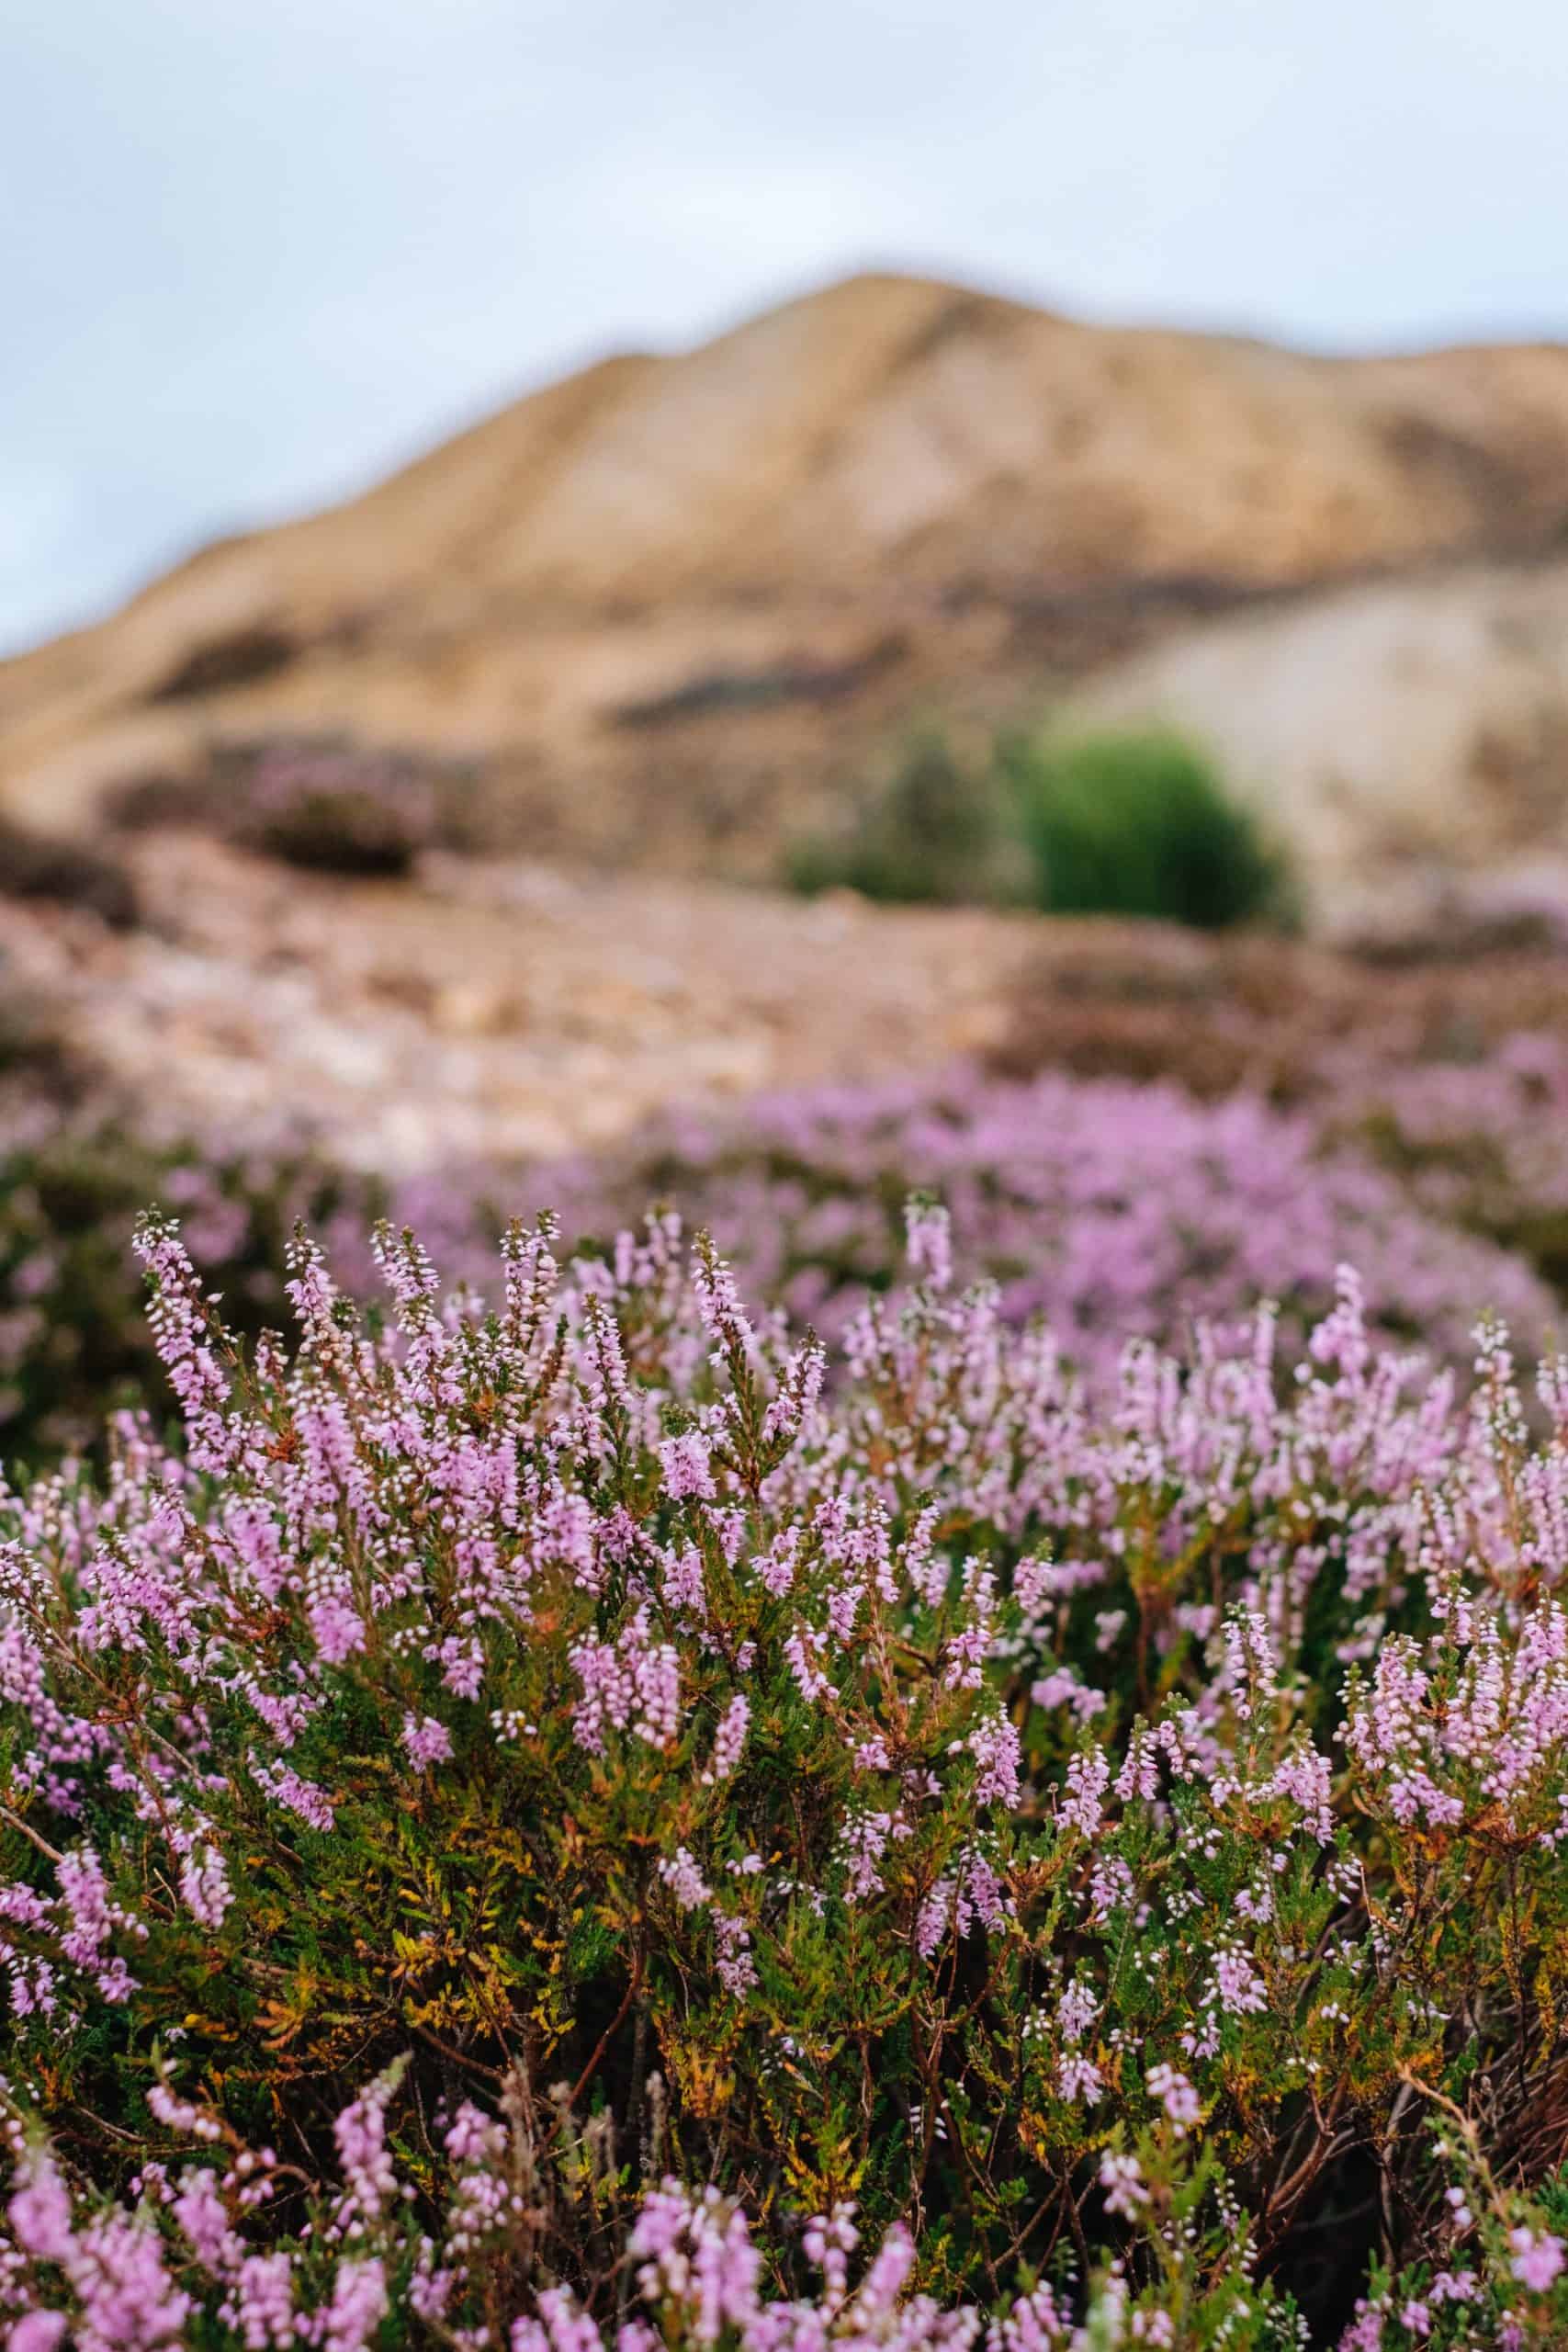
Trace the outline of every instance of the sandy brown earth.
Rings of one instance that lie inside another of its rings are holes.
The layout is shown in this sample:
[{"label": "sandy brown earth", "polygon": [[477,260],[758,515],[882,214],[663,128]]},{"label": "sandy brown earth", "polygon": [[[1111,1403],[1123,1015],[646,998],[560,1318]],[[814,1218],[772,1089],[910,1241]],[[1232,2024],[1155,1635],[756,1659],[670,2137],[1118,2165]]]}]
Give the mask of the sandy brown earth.
[{"label": "sandy brown earth", "polygon": [[[1390,793],[1417,832],[1427,773],[1441,770],[1440,799],[1472,790],[1479,734],[1529,730],[1543,695],[1554,728],[1566,707],[1555,656],[1499,666],[1487,648],[1512,626],[1510,601],[1464,569],[1438,611],[1411,606],[1405,624],[1445,673],[1430,714],[1400,662],[1299,647],[1292,611],[1260,615],[1259,677],[1280,642],[1297,666],[1292,693],[1253,684],[1249,637],[1210,692],[1202,655],[1223,610],[1312,597],[1330,584],[1471,559],[1544,557],[1568,526],[1568,349],[1534,345],[1355,360],[1310,356],[1235,338],[1092,327],[946,285],[891,277],[857,278],[781,308],[688,355],[617,357],[526,398],[342,508],[209,548],[101,625],[0,666],[0,803],[40,826],[92,826],[102,788],[202,763],[209,747],[273,730],[328,730],[482,760],[513,841],[535,855],[768,876],[788,837],[860,789],[910,717],[938,709],[980,724],[1032,707],[1088,668],[1168,639],[1152,689],[1138,671],[1122,699],[1179,705],[1189,659],[1199,720],[1234,712],[1238,775],[1289,831],[1300,823],[1325,891],[1359,872]],[[1551,631],[1568,568],[1546,564],[1551,586],[1524,600]],[[1325,817],[1336,746],[1355,769],[1343,808]],[[1489,854],[1489,799],[1478,789],[1473,831]]]},{"label": "sandy brown earth", "polygon": [[[196,835],[160,831],[131,846],[141,925],[116,929],[79,908],[0,898],[0,1069],[7,1037],[35,1030],[72,1078],[102,1105],[133,1105],[136,1125],[239,1145],[311,1131],[335,1159],[390,1175],[454,1160],[531,1158],[609,1144],[671,1103],[734,1101],[783,1087],[934,1071],[959,1056],[1021,1077],[1047,1067],[1174,1079],[1202,1094],[1251,1087],[1285,1101],[1319,1083],[1341,1050],[1382,1066],[1473,1060],[1520,1030],[1568,1034],[1568,955],[1563,944],[1453,929],[1448,958],[1377,962],[1265,934],[1204,935],[1160,925],[872,907],[848,893],[814,902],[670,876],[613,876],[529,862],[428,857],[411,881],[346,882],[305,875]],[[36,1050],[21,1080],[29,1117],[53,1118]]]},{"label": "sandy brown earth", "polygon": [[413,883],[328,882],[225,849],[199,836],[154,833],[133,852],[142,927],[115,932],[82,911],[0,899],[0,987],[44,1002],[68,1049],[163,1124],[236,1141],[304,1121],[349,1162],[391,1173],[449,1159],[552,1153],[608,1141],[668,1102],[932,1067],[958,1054],[985,1053],[1008,1033],[1014,984],[1035,950],[1040,925],[1024,917],[873,909],[848,897],[814,903],[672,879],[568,873],[534,864],[430,860]]}]

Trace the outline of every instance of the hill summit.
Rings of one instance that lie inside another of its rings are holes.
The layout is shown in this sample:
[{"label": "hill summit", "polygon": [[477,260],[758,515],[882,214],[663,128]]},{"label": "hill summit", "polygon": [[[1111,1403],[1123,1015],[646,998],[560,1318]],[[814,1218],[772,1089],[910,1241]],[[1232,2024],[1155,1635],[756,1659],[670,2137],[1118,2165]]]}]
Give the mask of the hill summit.
[{"label": "hill summit", "polygon": [[65,828],[89,818],[102,788],[141,774],[186,770],[218,744],[275,731],[329,731],[483,760],[539,845],[608,854],[717,854],[756,867],[791,815],[809,814],[900,716],[953,698],[998,708],[1209,612],[1447,560],[1534,554],[1568,530],[1568,349],[1538,344],[1357,359],[1308,356],[1243,338],[1088,325],[954,285],[888,275],[856,277],[773,310],[690,353],[614,356],[521,400],[338,508],[210,547],[151,586],[111,619],[0,666],[0,798],[30,821]]}]

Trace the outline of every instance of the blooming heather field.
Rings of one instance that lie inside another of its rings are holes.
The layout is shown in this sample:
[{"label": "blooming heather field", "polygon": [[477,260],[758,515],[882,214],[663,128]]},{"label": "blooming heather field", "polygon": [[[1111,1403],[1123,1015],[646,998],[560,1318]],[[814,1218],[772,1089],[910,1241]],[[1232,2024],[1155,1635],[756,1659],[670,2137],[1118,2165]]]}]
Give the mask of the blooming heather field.
[{"label": "blooming heather field", "polygon": [[91,1084],[66,1106],[23,1091],[1,1159],[0,1955],[9,1998],[2,2098],[15,2178],[0,2238],[0,2325],[8,2352],[130,2346],[617,2352],[1286,2347],[1489,2352],[1568,2344],[1568,1379],[1551,1356],[1568,1270],[1568,1055],[1545,1028],[1426,1057],[1328,1033],[1296,1044],[1286,1086],[978,1071],[778,1094],[732,1113],[671,1113],[612,1154],[530,1168],[455,1166],[390,1186],[338,1165],[303,1130],[244,1152],[155,1135]]},{"label": "blooming heather field", "polygon": [[1480,1313],[1502,1317],[1528,1356],[1554,1338],[1568,1261],[1568,1052],[1551,1036],[1520,1034],[1484,1061],[1399,1064],[1323,1055],[1314,1085],[1288,1108],[1244,1088],[1205,1100],[1176,1082],[1079,1078],[1056,1070],[1015,1082],[958,1066],[942,1078],[794,1091],[723,1114],[671,1114],[615,1153],[530,1168],[454,1166],[389,1185],[333,1165],[303,1135],[241,1153],[218,1142],[153,1143],[91,1099],[71,1116],[13,1121],[10,1149],[0,1149],[0,1430],[6,1454],[41,1467],[70,1444],[91,1443],[112,1405],[164,1396],[130,1244],[137,1214],[153,1201],[178,1215],[192,1259],[238,1325],[252,1331],[286,1317],[282,1259],[296,1217],[321,1232],[344,1286],[363,1296],[377,1281],[365,1237],[378,1216],[417,1229],[450,1283],[491,1284],[496,1237],[513,1215],[553,1208],[570,1249],[603,1252],[656,1201],[714,1235],[756,1308],[779,1306],[829,1339],[901,1269],[906,1198],[927,1192],[948,1206],[958,1279],[994,1279],[1010,1324],[1042,1316],[1073,1370],[1102,1398],[1129,1338],[1189,1348],[1199,1318],[1231,1326],[1272,1297],[1292,1345],[1332,1302],[1337,1266],[1353,1261],[1377,1331],[1463,1371]]}]

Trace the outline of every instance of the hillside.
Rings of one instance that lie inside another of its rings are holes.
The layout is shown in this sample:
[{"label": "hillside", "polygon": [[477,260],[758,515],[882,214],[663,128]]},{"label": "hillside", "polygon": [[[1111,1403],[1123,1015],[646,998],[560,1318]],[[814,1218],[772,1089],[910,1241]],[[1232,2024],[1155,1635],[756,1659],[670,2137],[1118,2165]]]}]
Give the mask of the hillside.
[{"label": "hillside", "polygon": [[1538,555],[1568,530],[1568,350],[1547,345],[1446,350],[1410,357],[1330,360],[1213,335],[1097,328],[942,284],[893,277],[854,278],[768,313],[689,355],[615,357],[521,401],[343,507],[205,549],[104,623],[0,666],[0,799],[31,822],[67,828],[89,820],[101,787],[192,766],[209,744],[277,729],[326,729],[481,759],[514,834],[536,852],[649,857],[767,871],[782,836],[850,786],[907,715],[936,707],[994,713],[1229,607],[1458,557]]},{"label": "hillside", "polygon": [[1113,726],[1168,723],[1210,748],[1224,769],[1287,827],[1325,929],[1354,936],[1428,930],[1444,897],[1568,902],[1568,561],[1534,565],[1470,564],[1326,592],[1286,609],[1217,617],[1201,630],[1114,664],[1074,697],[1074,719]]}]

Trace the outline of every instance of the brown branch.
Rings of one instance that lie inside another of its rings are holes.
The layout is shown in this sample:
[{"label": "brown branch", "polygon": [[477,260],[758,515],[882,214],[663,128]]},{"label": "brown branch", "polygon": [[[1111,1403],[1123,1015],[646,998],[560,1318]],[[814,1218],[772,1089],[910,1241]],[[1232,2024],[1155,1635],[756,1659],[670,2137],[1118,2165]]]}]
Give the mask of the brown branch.
[{"label": "brown branch", "polygon": [[37,1832],[19,1815],[7,1805],[0,1803],[0,1817],[27,1839],[44,1856],[57,1865],[63,1863],[64,1856]]}]

